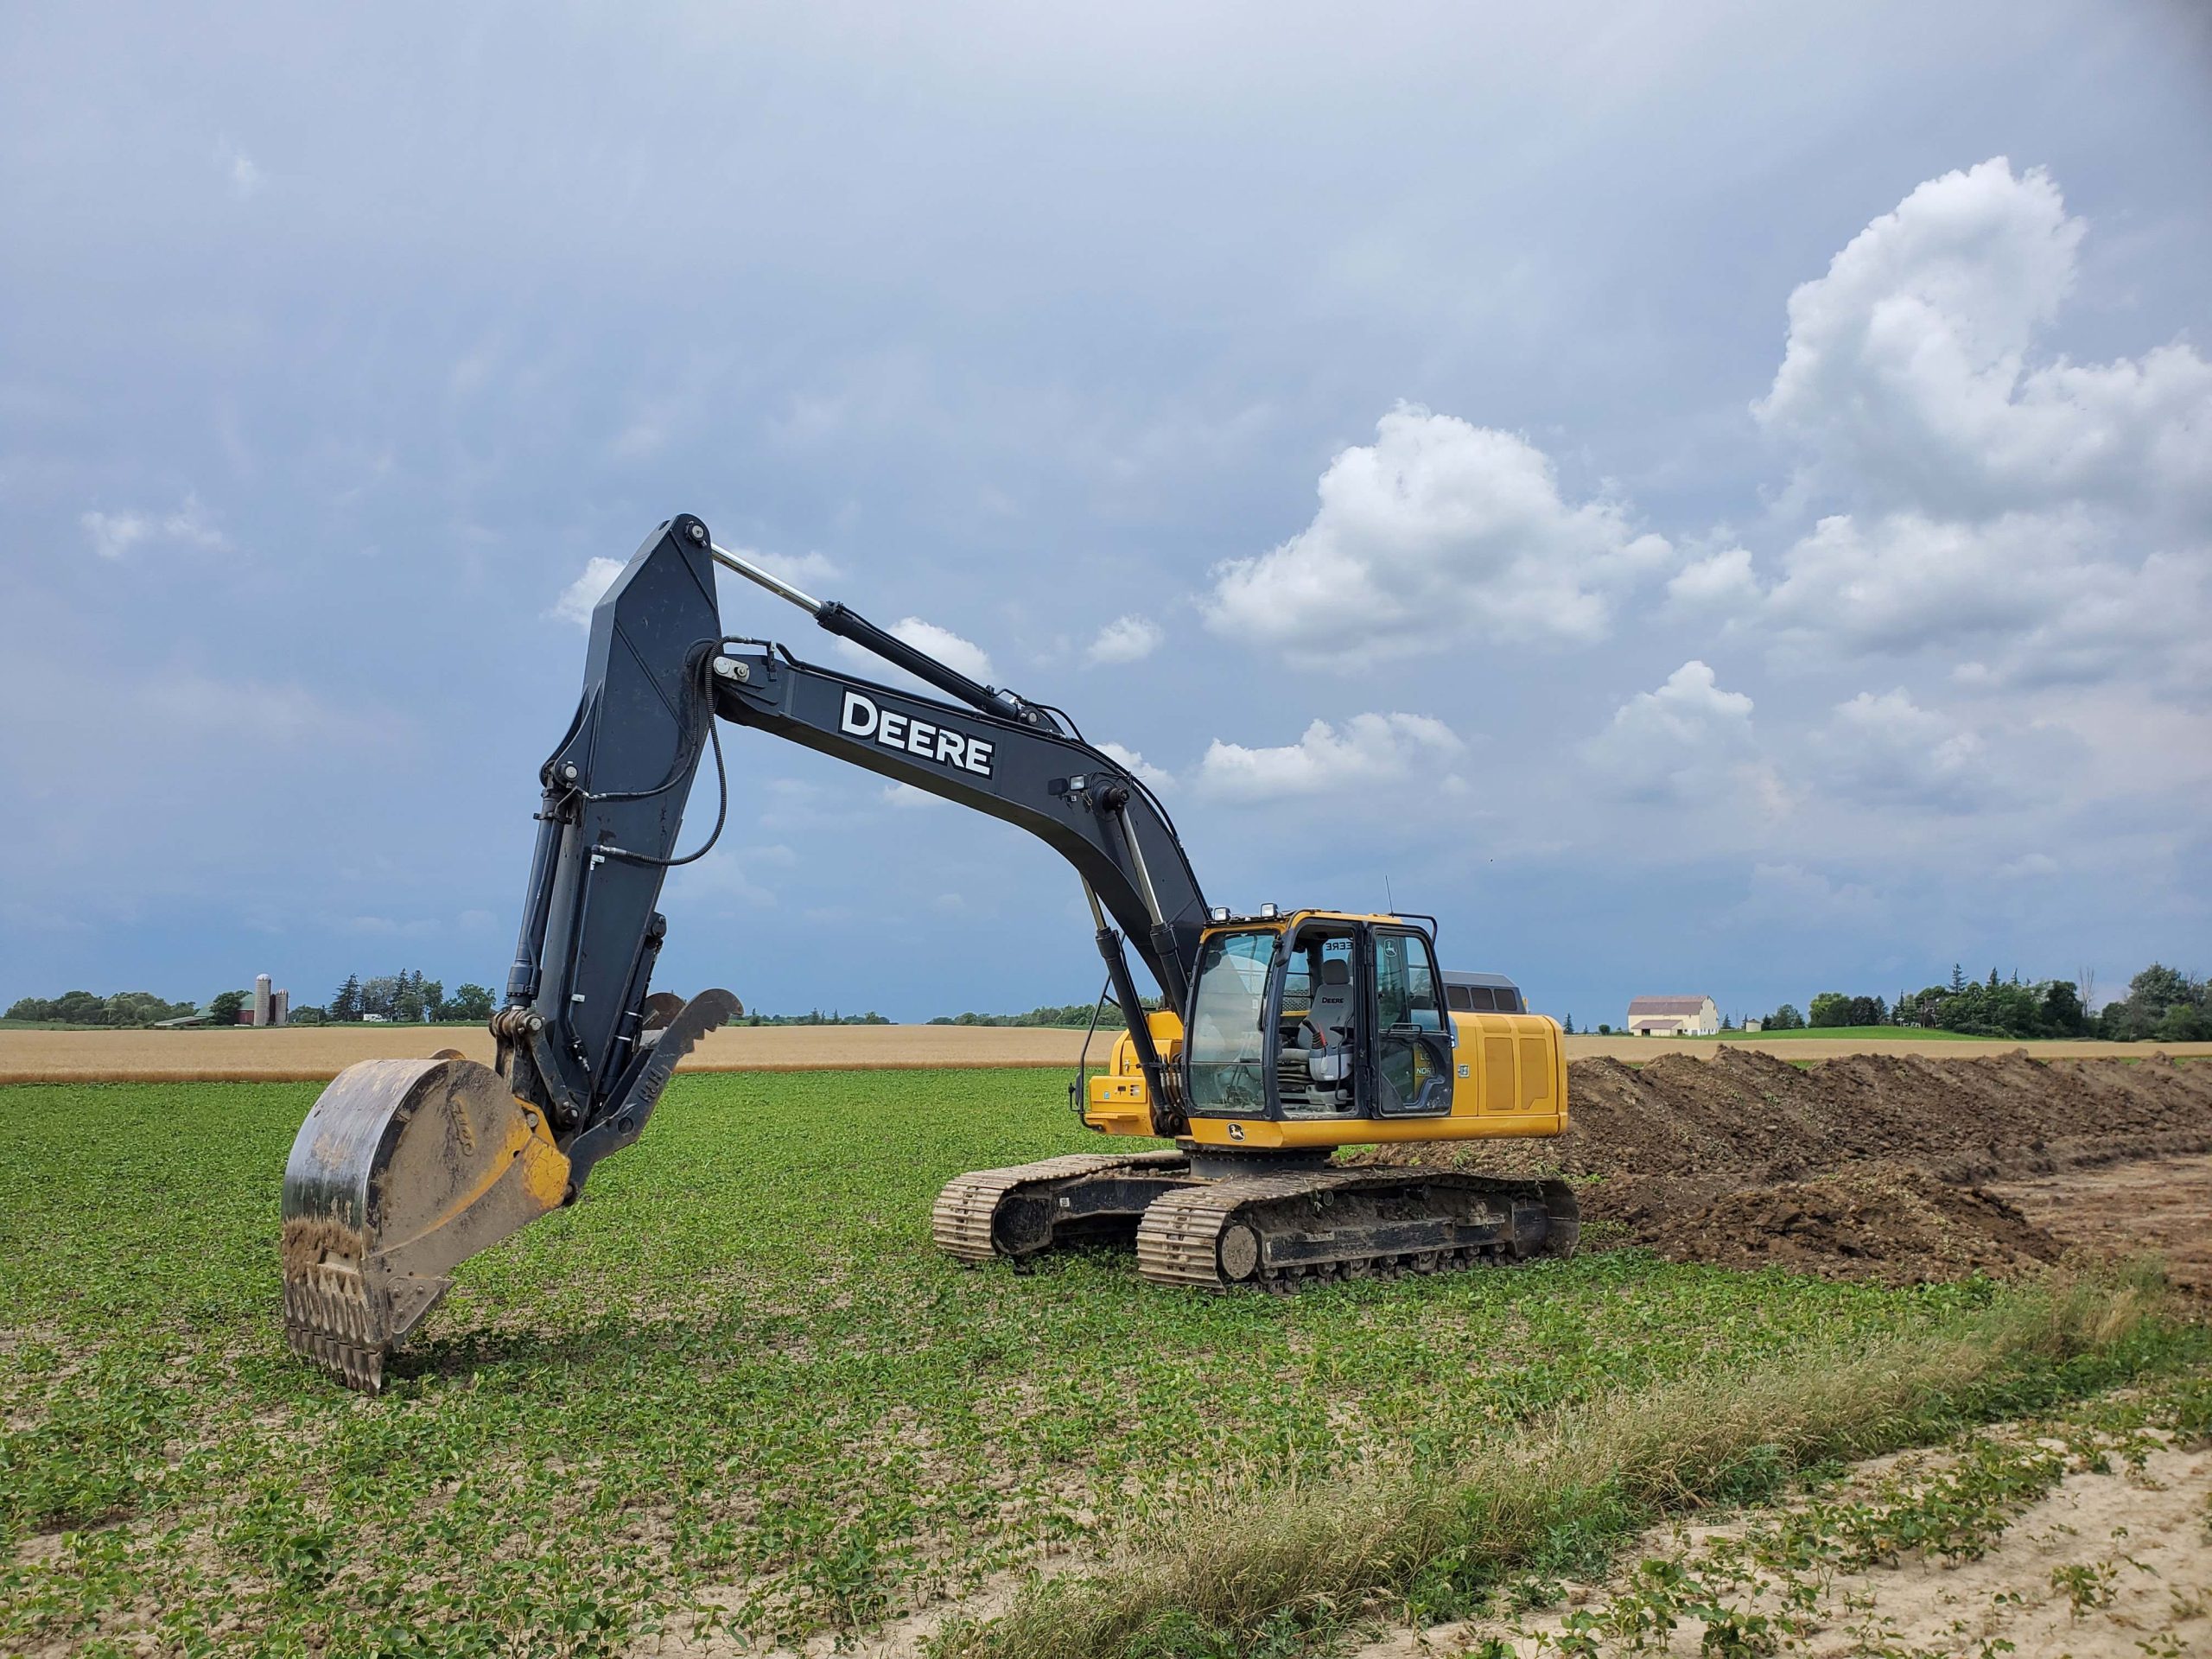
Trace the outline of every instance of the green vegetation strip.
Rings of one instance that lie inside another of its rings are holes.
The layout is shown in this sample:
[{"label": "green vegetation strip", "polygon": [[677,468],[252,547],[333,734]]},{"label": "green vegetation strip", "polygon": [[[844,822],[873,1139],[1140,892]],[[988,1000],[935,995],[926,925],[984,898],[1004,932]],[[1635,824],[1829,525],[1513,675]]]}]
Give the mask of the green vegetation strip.
[{"label": "green vegetation strip", "polygon": [[1411,1461],[1359,1478],[1195,1505],[1165,1537],[1103,1573],[1039,1581],[1001,1618],[947,1633],[947,1659],[1126,1659],[1126,1656],[1303,1652],[1379,1606],[1423,1623],[1466,1615],[1515,1574],[1600,1572],[1612,1548],[1674,1511],[1769,1497],[1793,1476],[1815,1466],[1929,1442],[1964,1424],[2018,1414],[2208,1357],[2204,1331],[2176,1323],[2155,1281],[2087,1278],[2007,1294],[1955,1325],[1824,1349],[1734,1374],[1708,1372],[1546,1414],[1441,1469]]},{"label": "green vegetation strip", "polygon": [[[1075,1126],[1051,1076],[991,1070],[679,1077],[643,1141],[596,1173],[590,1197],[470,1264],[381,1399],[344,1395],[283,1351],[275,1260],[280,1171],[314,1084],[127,1084],[0,1088],[0,1653],[626,1654],[661,1630],[735,1630],[760,1643],[862,1629],[1016,1571],[1103,1560],[1134,1537],[1203,1538],[1204,1516],[1232,1501],[1281,1520],[1281,1552],[1318,1524],[1300,1495],[1343,1493],[1419,1530],[1376,1532],[1339,1579],[1307,1580],[1274,1546],[1222,1535],[1228,1592],[1173,1593],[1175,1554],[1127,1564],[1146,1622],[1114,1624],[1073,1581],[1053,1591],[1072,1631],[1166,1643],[1178,1617],[1191,1631],[1320,1626],[1322,1596],[1457,1594],[1490,1573],[1489,1546],[1570,1555],[1725,1466],[1741,1487],[1819,1449],[1771,1433],[1729,1465],[1725,1446],[1618,1480],[1609,1471],[1640,1446],[1618,1402],[1697,1376],[1714,1389],[1796,1368],[1818,1377],[1853,1355],[1905,1373],[1910,1355],[1973,1351],[2036,1306],[1979,1284],[1902,1292],[1670,1264],[1628,1250],[1522,1269],[1334,1286],[1292,1299],[1184,1296],[1143,1284],[1126,1255],[1071,1255],[1028,1273],[955,1268],[929,1245],[930,1203],[953,1173],[1100,1144]],[[1931,1403],[1885,1406],[1897,1434],[2044,1390],[2088,1388],[2173,1358],[2191,1338],[2155,1319],[2069,1337],[2075,1357],[2029,1345]],[[1461,1473],[1571,1446],[1570,1421],[1616,1437],[1592,1463],[1542,1462],[1548,1508],[1474,1508]],[[985,1652],[1037,1625],[1023,1611],[1007,1625],[960,1639]],[[1455,1471],[1408,1488],[1404,1470]]]}]

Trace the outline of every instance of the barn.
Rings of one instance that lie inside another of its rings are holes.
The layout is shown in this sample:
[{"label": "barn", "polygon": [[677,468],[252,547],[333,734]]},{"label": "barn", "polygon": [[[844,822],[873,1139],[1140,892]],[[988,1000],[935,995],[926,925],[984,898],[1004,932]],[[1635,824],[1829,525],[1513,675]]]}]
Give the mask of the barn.
[{"label": "barn", "polygon": [[1646,995],[1633,997],[1628,1009],[1626,1029],[1637,1035],[1697,1035],[1714,1033],[1719,1030],[1719,1013],[1713,998],[1697,995]]}]

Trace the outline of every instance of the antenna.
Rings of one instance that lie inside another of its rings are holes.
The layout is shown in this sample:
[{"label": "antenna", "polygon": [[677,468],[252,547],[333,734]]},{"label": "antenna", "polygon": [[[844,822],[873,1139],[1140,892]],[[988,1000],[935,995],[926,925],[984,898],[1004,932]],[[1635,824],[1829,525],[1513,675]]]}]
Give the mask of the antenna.
[{"label": "antenna", "polygon": [[1386,871],[1384,877],[1386,890],[1386,912],[1391,914],[1395,914],[1394,896],[1392,893],[1389,879]]}]

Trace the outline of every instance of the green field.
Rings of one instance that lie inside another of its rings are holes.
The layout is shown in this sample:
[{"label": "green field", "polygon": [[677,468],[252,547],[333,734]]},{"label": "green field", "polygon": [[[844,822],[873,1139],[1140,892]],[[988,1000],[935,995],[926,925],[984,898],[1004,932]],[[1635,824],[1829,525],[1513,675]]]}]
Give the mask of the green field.
[{"label": "green field", "polygon": [[[348,1395],[290,1360],[278,1334],[275,1249],[280,1169],[315,1084],[34,1086],[0,1090],[0,1649],[182,1652],[620,1653],[671,1618],[718,1621],[764,1638],[863,1628],[1010,1567],[1102,1560],[1120,1538],[1172,1532],[1193,1503],[1269,1502],[1380,1467],[1451,1468],[1554,1408],[1795,1363],[1816,1371],[1872,1344],[1967,1332],[2006,1295],[1981,1284],[1900,1292],[1666,1264],[1627,1249],[1509,1271],[1331,1286],[1288,1300],[1192,1296],[1144,1286],[1126,1257],[1070,1256],[1031,1273],[954,1268],[928,1245],[927,1213],[939,1184],[959,1171],[1090,1145],[1043,1073],[1000,1071],[680,1077],[643,1142],[599,1172],[589,1198],[471,1264],[378,1400]],[[2075,1390],[2202,1352],[2198,1334],[2158,1321],[2046,1384]],[[1148,1653],[1229,1651],[1162,1635]]]}]

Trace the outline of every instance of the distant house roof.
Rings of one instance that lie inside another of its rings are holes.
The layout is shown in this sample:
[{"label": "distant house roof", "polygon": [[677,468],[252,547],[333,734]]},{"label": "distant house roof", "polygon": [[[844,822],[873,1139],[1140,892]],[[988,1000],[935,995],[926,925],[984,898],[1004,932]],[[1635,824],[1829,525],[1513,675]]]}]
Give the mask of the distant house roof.
[{"label": "distant house roof", "polygon": [[1709,998],[1695,995],[1653,995],[1633,997],[1629,1007],[1629,1015],[1632,1018],[1643,1015],[1665,1016],[1692,1016],[1700,1014]]}]

